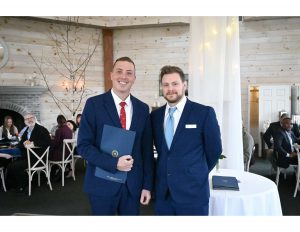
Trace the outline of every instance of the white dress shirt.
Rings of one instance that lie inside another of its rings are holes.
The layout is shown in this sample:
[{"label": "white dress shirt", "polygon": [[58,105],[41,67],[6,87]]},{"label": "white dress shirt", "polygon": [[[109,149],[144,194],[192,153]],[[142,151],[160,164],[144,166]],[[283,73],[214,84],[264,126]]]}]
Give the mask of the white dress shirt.
[{"label": "white dress shirt", "polygon": [[[185,105],[187,101],[187,100],[186,96],[183,96],[183,97],[177,105],[172,107],[172,108],[175,107],[177,108],[173,115],[174,119],[174,134],[175,134],[177,127],[183,111]],[[168,103],[166,106],[165,112],[164,123],[164,130],[165,130],[167,118],[169,117],[169,108],[171,108]]]}]

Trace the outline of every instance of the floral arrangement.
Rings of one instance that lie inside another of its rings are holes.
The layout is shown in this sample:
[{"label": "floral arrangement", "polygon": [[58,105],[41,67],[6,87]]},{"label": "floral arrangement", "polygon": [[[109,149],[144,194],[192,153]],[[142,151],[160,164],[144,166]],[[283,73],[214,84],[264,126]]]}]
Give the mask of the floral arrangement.
[{"label": "floral arrangement", "polygon": [[226,156],[221,153],[218,160],[216,164],[216,171],[219,172],[219,168],[220,168],[219,164],[219,160],[226,158]]},{"label": "floral arrangement", "polygon": [[221,153],[219,159],[221,159],[228,158],[226,156]]}]

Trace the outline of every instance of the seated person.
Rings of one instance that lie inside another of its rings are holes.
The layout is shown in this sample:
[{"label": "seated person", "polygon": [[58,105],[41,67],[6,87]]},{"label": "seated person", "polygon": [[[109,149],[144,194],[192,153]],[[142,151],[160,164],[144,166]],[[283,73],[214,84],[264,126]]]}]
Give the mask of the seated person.
[{"label": "seated person", "polygon": [[[280,123],[282,119],[286,118],[289,116],[286,114],[282,114],[279,121],[271,123],[267,130],[266,131],[263,136],[263,138],[269,149],[271,149],[273,148],[273,144],[271,140],[272,137],[274,140],[274,136],[279,132],[277,131],[281,131],[281,127]],[[292,130],[294,134],[298,139],[300,135],[298,124],[292,124]]]},{"label": "seated person", "polygon": [[73,134],[73,138],[77,140],[77,133],[78,135],[77,131],[78,131],[76,123],[72,120],[67,120],[67,126],[69,127]]},{"label": "seated person", "polygon": [[250,133],[247,132],[244,126],[243,126],[242,130],[243,138],[243,146],[244,162],[244,169],[245,171],[247,167],[247,163],[252,153],[254,145],[254,140]]},{"label": "seated person", "polygon": [[3,127],[2,125],[0,128],[0,139],[4,138],[9,140],[16,139],[18,135],[18,130],[14,125],[13,120],[11,116],[5,116],[4,121]]},{"label": "seated person", "polygon": [[[277,132],[277,133],[274,138],[274,152],[276,152],[278,156],[276,162],[277,166],[284,168],[288,168],[290,164],[298,164],[297,153],[294,147],[294,143],[300,143],[299,139],[295,137],[294,133],[291,130],[293,126],[291,118],[285,117],[287,118],[282,119],[280,125],[281,123],[281,130]],[[275,153],[274,156],[276,157]]]},{"label": "seated person", "polygon": [[[56,161],[60,161],[62,160],[63,142],[64,139],[72,139],[73,135],[72,132],[68,126],[67,126],[65,117],[62,115],[58,115],[57,120],[58,125],[58,129],[56,130],[54,139],[51,142],[50,151],[49,160]],[[68,154],[67,152],[66,155]]]},{"label": "seated person", "polygon": [[[47,148],[50,144],[50,138],[48,130],[44,127],[36,123],[36,118],[33,113],[28,113],[24,115],[25,123],[27,127],[22,136],[18,146],[21,151],[22,157],[18,158],[13,162],[11,164],[8,168],[8,179],[12,185],[16,188],[18,192],[24,192],[28,184],[27,180],[28,176],[25,171],[28,167],[27,155],[27,151],[26,146],[31,144],[39,148],[34,148],[34,150],[38,155],[42,155]],[[31,157],[31,163],[36,162],[36,157]]]}]

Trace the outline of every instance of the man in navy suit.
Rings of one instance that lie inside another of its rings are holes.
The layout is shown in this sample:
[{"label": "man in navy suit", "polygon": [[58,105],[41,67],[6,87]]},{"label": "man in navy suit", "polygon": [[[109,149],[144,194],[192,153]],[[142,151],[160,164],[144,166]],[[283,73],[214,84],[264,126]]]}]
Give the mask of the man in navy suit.
[{"label": "man in navy suit", "polygon": [[[272,137],[274,141],[274,139],[275,135],[282,130],[281,125],[281,120],[288,117],[288,114],[285,113],[281,115],[280,120],[276,122],[272,122],[269,126],[265,133],[263,134],[263,138],[269,149],[272,149],[273,147],[273,143],[271,140]],[[299,138],[300,136],[299,128],[297,124],[295,123],[296,124],[292,124],[292,128],[291,130],[296,137]]]},{"label": "man in navy suit", "polygon": [[287,117],[286,117],[281,120],[280,125],[281,125],[280,130],[278,130],[274,137],[274,152],[278,154],[275,155],[276,159],[276,164],[280,167],[284,168],[288,168],[290,164],[298,164],[297,153],[294,147],[294,143],[300,143],[300,140],[297,138],[295,136],[291,129],[292,129],[293,125],[291,118]]},{"label": "man in navy suit", "polygon": [[[214,110],[212,107],[202,105],[188,100],[184,94],[187,86],[183,71],[179,68],[175,66],[165,66],[161,69],[160,78],[162,87],[163,97],[167,100],[167,104],[156,110],[151,113],[151,117],[154,141],[158,155],[156,171],[156,178],[155,213],[158,215],[208,215],[209,195],[209,188],[208,175],[215,165],[222,151],[220,131]],[[170,141],[169,134],[169,122],[172,117],[170,112],[173,112],[173,137]]]},{"label": "man in navy suit", "polygon": [[[151,124],[148,105],[147,105],[131,95],[130,90],[136,78],[135,73],[135,63],[128,57],[121,57],[115,61],[111,74],[112,86],[111,90],[103,94],[88,99],[82,114],[78,139],[78,144],[77,149],[79,154],[88,161],[84,185],[84,191],[88,194],[93,215],[138,215],[140,203],[147,205],[151,198],[152,183],[153,177],[153,149]],[[103,152],[100,148],[100,143],[104,124],[135,131],[136,135],[132,153],[116,158],[109,154]],[[127,171],[127,179],[124,185],[120,183],[103,179],[95,176],[95,167],[99,167],[109,172],[114,173],[117,171]],[[122,122],[120,121],[121,116]]]}]

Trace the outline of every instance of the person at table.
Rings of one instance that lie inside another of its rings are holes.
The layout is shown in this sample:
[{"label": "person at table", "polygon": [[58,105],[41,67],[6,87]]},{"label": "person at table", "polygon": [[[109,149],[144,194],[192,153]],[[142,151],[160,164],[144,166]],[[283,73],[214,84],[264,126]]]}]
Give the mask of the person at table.
[{"label": "person at table", "polygon": [[[54,139],[51,140],[51,143],[49,156],[49,160],[56,161],[60,161],[62,160],[63,142],[64,139],[72,139],[73,135],[72,130],[67,126],[67,122],[64,116],[62,115],[58,115],[57,118],[57,127],[58,127],[55,133]],[[67,156],[69,154],[67,150],[66,153]]]},{"label": "person at table", "polygon": [[13,120],[11,116],[7,115],[9,116],[5,116],[4,120],[4,124],[0,127],[0,139],[7,139],[9,140],[16,139],[18,135],[18,130],[16,126],[14,126]]},{"label": "person at table", "polygon": [[160,75],[160,79],[163,95],[167,102],[167,104],[151,112],[151,117],[154,142],[158,154],[156,170],[156,178],[155,213],[158,215],[208,215],[209,199],[209,187],[208,174],[215,166],[222,152],[220,131],[214,108],[190,101],[185,95],[187,84],[184,73],[179,67],[173,66],[164,66],[161,70]]},{"label": "person at table", "polygon": [[281,129],[275,134],[274,141],[274,156],[278,158],[277,159],[276,162],[277,166],[284,168],[288,168],[290,164],[298,164],[297,153],[295,149],[294,144],[296,143],[300,144],[300,140],[295,136],[291,129],[292,129],[293,126],[291,118],[287,117],[286,117],[281,120],[280,125],[281,123]]},{"label": "person at table", "polygon": [[[274,141],[275,134],[276,135],[280,130],[281,132],[281,120],[285,118],[289,117],[288,114],[285,113],[281,115],[280,120],[276,122],[272,122],[269,126],[265,133],[264,132],[263,138],[269,149],[272,149],[273,147],[272,137]],[[299,128],[297,124],[292,124],[292,130],[294,134],[298,139],[300,136]]]},{"label": "person at table", "polygon": [[[80,124],[77,149],[79,154],[88,161],[84,185],[84,190],[88,195],[93,215],[138,215],[140,210],[140,203],[146,205],[148,204],[151,198],[153,170],[153,148],[149,110],[149,106],[136,98],[130,94],[131,88],[135,81],[136,77],[135,64],[129,57],[121,57],[115,61],[110,76],[112,83],[112,89],[105,93],[88,99],[84,108]],[[129,130],[135,131],[136,135],[132,153],[116,158],[100,150],[100,143],[104,124]],[[118,170],[127,172],[127,178],[124,184],[96,177],[95,172],[95,167],[99,167],[109,172],[114,173]]]},{"label": "person at table", "polygon": [[78,130],[76,123],[72,120],[67,120],[67,121],[66,123],[69,128],[72,132],[73,134],[73,138],[77,140]]},{"label": "person at table", "polygon": [[[24,132],[18,145],[18,147],[21,151],[22,156],[13,161],[8,168],[8,178],[12,186],[16,188],[17,192],[24,192],[28,185],[28,176],[25,171],[28,167],[27,155],[27,151],[26,146],[30,146],[37,147],[33,149],[38,155],[42,155],[47,148],[50,144],[51,139],[48,130],[44,127],[36,123],[36,116],[32,113],[26,113],[24,116],[24,120],[27,128]],[[32,163],[36,162],[37,158],[34,156],[30,157]]]},{"label": "person at table", "polygon": [[[71,129],[67,126],[67,122],[65,117],[62,115],[58,115],[57,118],[57,128],[55,132],[55,136],[53,137],[52,137],[49,155],[49,160],[54,161],[62,161],[63,157],[63,145],[64,147],[63,140],[66,139],[72,139],[73,137],[73,133]],[[54,165],[51,170],[52,177],[55,181],[59,181],[61,178],[61,174],[62,176],[61,170],[58,166]],[[62,175],[67,175],[71,171],[71,167],[68,165],[66,168],[65,173]],[[69,151],[66,147],[65,154],[65,158],[69,155]]]}]

